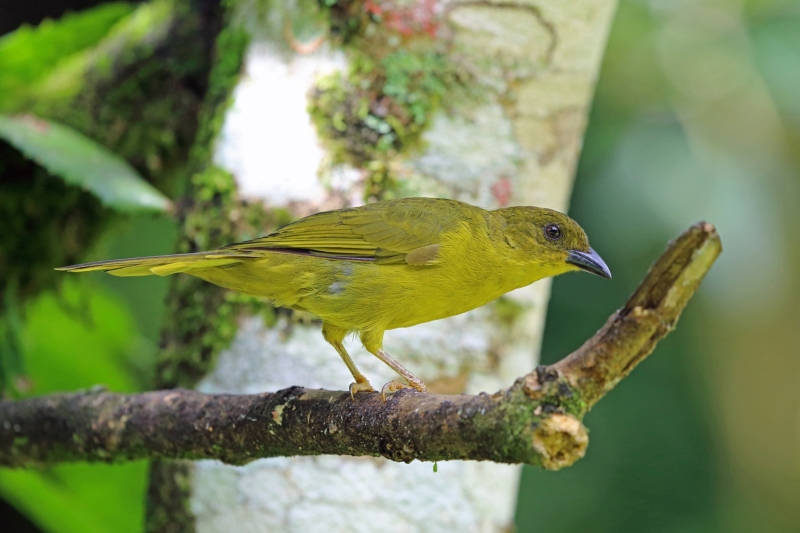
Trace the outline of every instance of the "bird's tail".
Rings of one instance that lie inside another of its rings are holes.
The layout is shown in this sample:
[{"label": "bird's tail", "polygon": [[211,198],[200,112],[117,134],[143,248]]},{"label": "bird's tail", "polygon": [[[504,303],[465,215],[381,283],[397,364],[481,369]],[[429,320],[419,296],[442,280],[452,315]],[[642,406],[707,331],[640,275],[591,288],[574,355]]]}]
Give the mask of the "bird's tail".
[{"label": "bird's tail", "polygon": [[239,263],[249,258],[253,259],[254,255],[245,253],[226,253],[218,250],[217,252],[206,252],[145,257],[101,261],[56,268],[60,271],[76,272],[105,271],[112,275],[121,277],[158,275],[163,276],[184,272],[190,273],[195,270]]}]

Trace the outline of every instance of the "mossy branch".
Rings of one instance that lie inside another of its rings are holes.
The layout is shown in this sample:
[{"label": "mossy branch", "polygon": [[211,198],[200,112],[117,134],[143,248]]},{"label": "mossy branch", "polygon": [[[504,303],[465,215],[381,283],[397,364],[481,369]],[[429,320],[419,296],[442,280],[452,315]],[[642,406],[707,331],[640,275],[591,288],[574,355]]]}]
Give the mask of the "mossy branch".
[{"label": "mossy branch", "polygon": [[697,223],[681,235],[654,264],[625,306],[612,315],[604,327],[580,348],[553,366],[539,367],[506,390],[493,394],[449,396],[401,391],[384,403],[378,394],[358,394],[354,402],[347,393],[294,387],[274,393],[251,395],[210,395],[179,389],[128,395],[97,391],[53,395],[26,400],[0,402],[0,464],[14,467],[42,465],[65,461],[117,461],[144,458],[217,459],[230,464],[241,464],[263,457],[329,454],[382,456],[396,461],[465,459],[534,464],[554,470],[571,464],[584,455],[589,438],[581,420],[588,410],[636,366],[674,326],[679,315],[722,249],[719,238],[712,224]]}]

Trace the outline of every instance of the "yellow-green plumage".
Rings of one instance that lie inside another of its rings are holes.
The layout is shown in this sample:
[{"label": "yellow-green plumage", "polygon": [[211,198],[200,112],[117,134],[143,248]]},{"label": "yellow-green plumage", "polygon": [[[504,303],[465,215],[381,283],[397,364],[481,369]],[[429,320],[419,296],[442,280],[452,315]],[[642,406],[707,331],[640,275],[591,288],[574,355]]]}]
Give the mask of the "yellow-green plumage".
[{"label": "yellow-green plumage", "polygon": [[[100,270],[122,276],[188,274],[243,293],[271,300],[276,305],[312,312],[323,320],[323,333],[344,358],[357,380],[356,390],[372,390],[355,368],[340,343],[348,332],[358,331],[366,349],[398,370],[381,350],[384,331],[456,315],[490,302],[505,293],[543,278],[582,268],[606,275],[607,269],[600,259],[604,273],[571,261],[569,257],[593,255],[583,230],[567,216],[545,208],[517,207],[488,211],[455,200],[411,198],[316,214],[297,221],[259,239],[231,245],[210,252],[107,261],[62,268],[74,272]],[[556,224],[561,234],[558,239],[548,238],[544,230]],[[401,372],[417,389],[424,389],[416,385],[406,372]]]}]

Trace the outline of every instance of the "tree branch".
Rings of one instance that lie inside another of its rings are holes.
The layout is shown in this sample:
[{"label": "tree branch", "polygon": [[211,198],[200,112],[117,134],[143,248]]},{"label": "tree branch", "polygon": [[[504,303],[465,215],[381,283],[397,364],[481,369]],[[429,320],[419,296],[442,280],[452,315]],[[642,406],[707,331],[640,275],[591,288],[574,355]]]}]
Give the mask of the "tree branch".
[{"label": "tree branch", "polygon": [[580,420],[593,405],[635,367],[675,325],[680,313],[721,251],[720,239],[711,223],[697,223],[682,234],[653,265],[626,305],[611,316],[603,328],[576,351],[552,366],[539,367],[506,390],[493,394],[451,396],[399,391],[384,404],[378,394],[359,394],[353,402],[348,393],[295,387],[272,393],[253,395],[209,395],[187,390],[168,390],[129,395],[99,391],[59,394],[25,400],[0,402],[0,465],[20,467],[68,461],[116,461],[145,458],[217,459],[230,464],[243,464],[262,457],[329,454],[382,456],[396,461],[465,459],[534,464],[554,470],[571,464],[584,455],[589,438]]}]

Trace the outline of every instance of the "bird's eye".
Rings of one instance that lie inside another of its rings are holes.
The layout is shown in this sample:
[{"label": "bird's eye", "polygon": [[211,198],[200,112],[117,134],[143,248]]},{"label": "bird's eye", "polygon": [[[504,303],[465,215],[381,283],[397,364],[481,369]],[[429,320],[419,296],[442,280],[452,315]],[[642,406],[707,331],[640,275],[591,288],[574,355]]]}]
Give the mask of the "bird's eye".
[{"label": "bird's eye", "polygon": [[547,239],[555,241],[561,238],[562,234],[561,228],[556,224],[549,224],[544,227],[544,235]]}]

